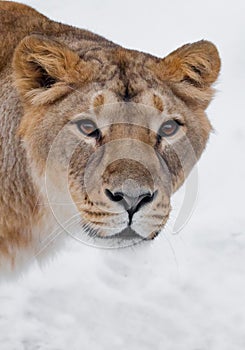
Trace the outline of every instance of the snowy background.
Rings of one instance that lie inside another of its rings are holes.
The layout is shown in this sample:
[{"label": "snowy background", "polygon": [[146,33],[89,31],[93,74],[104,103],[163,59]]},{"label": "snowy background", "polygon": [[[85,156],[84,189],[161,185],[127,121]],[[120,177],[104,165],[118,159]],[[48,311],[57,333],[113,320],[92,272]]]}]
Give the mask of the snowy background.
[{"label": "snowy background", "polygon": [[17,281],[6,282],[0,285],[0,350],[100,350],[104,349],[111,350],[245,350],[245,211],[244,207],[245,189],[245,116],[244,109],[245,47],[244,0],[223,1],[219,0],[154,0],[148,1],[86,0],[61,0],[39,1],[29,0],[25,2],[53,19],[91,30],[127,47],[163,56],[184,43],[205,39],[211,40],[218,46],[222,59],[222,71],[217,86],[218,92],[207,112],[216,131],[211,137],[208,147],[198,165],[199,179],[199,199],[191,219],[178,235],[171,234],[171,226],[154,242],[144,249],[100,250],[74,242],[51,263],[41,269],[33,264],[29,272]]}]

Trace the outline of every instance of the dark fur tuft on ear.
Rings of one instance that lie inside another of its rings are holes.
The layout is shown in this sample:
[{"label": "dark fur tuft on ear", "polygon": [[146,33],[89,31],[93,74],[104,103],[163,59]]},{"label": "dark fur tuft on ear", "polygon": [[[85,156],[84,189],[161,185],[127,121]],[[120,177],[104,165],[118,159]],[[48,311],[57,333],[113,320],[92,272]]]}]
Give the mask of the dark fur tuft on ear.
[{"label": "dark fur tuft on ear", "polygon": [[[32,35],[23,39],[15,50],[13,61],[13,71],[14,83],[18,90],[23,100],[41,104],[51,102],[67,92],[69,84],[82,84],[91,80],[93,71],[91,63],[83,61],[76,52],[73,51],[63,44],[39,35]],[[44,93],[51,88],[52,92]]]},{"label": "dark fur tuft on ear", "polygon": [[213,90],[210,86],[217,80],[220,70],[221,62],[216,46],[210,42],[205,40],[182,46],[157,63],[153,68],[154,72],[160,79],[169,83],[175,93],[180,97],[188,104],[194,107],[206,108],[213,94]]}]

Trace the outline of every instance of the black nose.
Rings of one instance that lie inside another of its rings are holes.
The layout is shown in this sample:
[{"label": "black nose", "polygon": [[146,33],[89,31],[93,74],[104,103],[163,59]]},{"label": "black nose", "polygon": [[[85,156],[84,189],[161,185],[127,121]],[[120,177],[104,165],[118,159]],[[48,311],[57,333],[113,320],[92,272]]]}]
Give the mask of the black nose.
[{"label": "black nose", "polygon": [[153,201],[153,200],[156,195],[156,190],[154,193],[148,192],[143,193],[137,196],[129,196],[129,195],[122,192],[114,192],[114,193],[108,189],[106,189],[105,192],[107,196],[111,201],[116,202],[120,202],[128,213],[129,215],[129,220],[130,220],[129,224],[131,224],[133,214],[137,212],[141,208],[145,205]]}]

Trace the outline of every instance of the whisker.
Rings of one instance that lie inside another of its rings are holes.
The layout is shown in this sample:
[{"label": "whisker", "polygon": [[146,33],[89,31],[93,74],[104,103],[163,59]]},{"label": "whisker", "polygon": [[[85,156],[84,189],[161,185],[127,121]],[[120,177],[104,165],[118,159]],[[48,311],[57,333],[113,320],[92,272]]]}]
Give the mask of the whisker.
[{"label": "whisker", "polygon": [[[79,214],[80,213],[76,214],[72,217],[68,219],[68,220],[64,222],[62,227],[58,227],[53,230],[49,235],[44,238],[46,239],[41,240],[40,237],[41,234],[39,234],[39,243],[43,244],[47,241],[48,241],[46,247],[52,241],[58,237],[62,232],[66,231],[67,228],[75,223],[79,222],[80,218],[78,218]],[[43,247],[40,249],[43,250]],[[39,252],[38,250],[37,255]],[[74,220],[75,219],[77,220]]]},{"label": "whisker", "polygon": [[82,95],[82,92],[76,89],[69,85],[68,84],[68,88],[72,90],[80,95]]},{"label": "whisker", "polygon": [[42,241],[39,242],[42,243],[46,243],[44,242],[48,240],[48,242],[39,249],[30,260],[37,257],[38,256],[55,240],[58,236],[64,232],[64,228],[65,229],[74,224],[75,223],[77,223],[81,220],[77,218],[78,219],[70,223],[65,227],[57,228],[47,237]]}]

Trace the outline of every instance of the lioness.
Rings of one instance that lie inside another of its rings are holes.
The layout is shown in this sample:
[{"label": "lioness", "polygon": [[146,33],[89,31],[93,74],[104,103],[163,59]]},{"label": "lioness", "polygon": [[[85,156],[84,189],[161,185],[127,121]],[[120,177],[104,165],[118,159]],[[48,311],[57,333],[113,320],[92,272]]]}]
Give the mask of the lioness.
[{"label": "lioness", "polygon": [[169,216],[171,194],[179,188],[204,150],[211,128],[205,112],[213,94],[212,84],[216,81],[220,70],[220,59],[216,48],[211,42],[201,41],[183,46],[162,59],[138,51],[126,49],[90,32],[52,21],[29,7],[18,3],[0,1],[0,124],[1,128],[0,149],[0,267],[9,270],[23,266],[30,258],[50,246],[57,246],[63,233],[67,232],[86,242],[102,242],[106,245],[116,246],[154,239],[163,228]]}]

